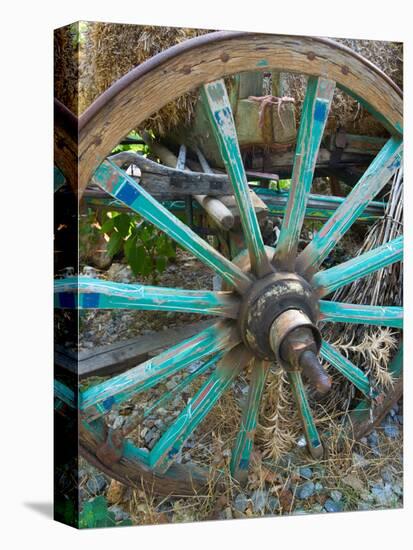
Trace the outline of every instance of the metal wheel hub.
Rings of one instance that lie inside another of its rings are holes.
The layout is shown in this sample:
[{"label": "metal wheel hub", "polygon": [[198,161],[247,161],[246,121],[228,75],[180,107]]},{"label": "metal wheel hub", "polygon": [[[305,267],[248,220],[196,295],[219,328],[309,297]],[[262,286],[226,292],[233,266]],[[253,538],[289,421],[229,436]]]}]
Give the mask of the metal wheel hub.
[{"label": "metal wheel hub", "polygon": [[239,326],[244,343],[255,355],[263,359],[272,360],[279,358],[278,350],[273,350],[270,341],[270,333],[273,323],[285,312],[291,310],[301,311],[308,319],[307,324],[315,324],[318,318],[318,308],[317,301],[309,284],[301,277],[295,273],[279,272],[274,272],[255,282],[244,298],[240,309]]},{"label": "metal wheel hub", "polygon": [[246,346],[256,357],[269,361],[275,361],[287,371],[301,371],[320,393],[328,391],[331,386],[331,382],[321,365],[317,357],[321,343],[321,337],[316,324],[319,317],[318,299],[311,286],[303,277],[293,272],[277,271],[257,280],[244,297],[241,305],[238,324],[243,341]]}]

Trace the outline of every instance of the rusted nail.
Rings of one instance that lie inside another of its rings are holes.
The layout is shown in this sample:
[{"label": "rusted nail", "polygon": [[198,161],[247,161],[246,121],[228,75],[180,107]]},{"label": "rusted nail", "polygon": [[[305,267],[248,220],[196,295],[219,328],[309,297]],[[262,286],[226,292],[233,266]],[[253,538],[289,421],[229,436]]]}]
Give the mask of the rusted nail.
[{"label": "rusted nail", "polygon": [[186,65],[182,68],[182,72],[185,74],[190,74],[191,72],[191,67],[187,65]]},{"label": "rusted nail", "polygon": [[310,61],[314,60],[316,57],[315,53],[313,51],[309,51],[311,52],[308,52],[307,57]]},{"label": "rusted nail", "polygon": [[221,61],[226,62],[229,60],[229,55],[226,53],[222,53],[220,57]]},{"label": "rusted nail", "polygon": [[343,67],[342,65],[341,71],[344,75],[348,75],[350,71],[348,66],[344,65]]}]

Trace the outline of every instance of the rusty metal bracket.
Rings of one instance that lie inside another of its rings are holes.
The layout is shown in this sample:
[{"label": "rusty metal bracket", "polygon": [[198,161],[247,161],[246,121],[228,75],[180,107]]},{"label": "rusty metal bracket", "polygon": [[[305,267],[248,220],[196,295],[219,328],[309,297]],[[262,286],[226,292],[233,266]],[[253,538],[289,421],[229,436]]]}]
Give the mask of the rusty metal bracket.
[{"label": "rusty metal bracket", "polygon": [[97,458],[104,464],[109,467],[118,462],[122,459],[124,444],[124,434],[122,428],[115,429],[107,428],[107,434],[106,441],[97,448],[96,453]]}]

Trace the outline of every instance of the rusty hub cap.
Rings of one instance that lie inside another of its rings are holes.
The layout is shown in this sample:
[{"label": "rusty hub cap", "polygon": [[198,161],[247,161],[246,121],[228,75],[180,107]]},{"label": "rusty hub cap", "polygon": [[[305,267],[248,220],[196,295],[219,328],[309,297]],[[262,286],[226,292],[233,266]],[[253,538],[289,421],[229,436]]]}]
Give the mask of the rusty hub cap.
[{"label": "rusty hub cap", "polygon": [[[292,370],[301,371],[319,393],[324,393],[330,389],[331,381],[317,358],[321,343],[321,338],[316,325],[319,316],[318,299],[309,283],[302,277],[296,273],[291,272],[277,271],[257,280],[244,297],[240,310],[238,325],[245,345],[256,357],[277,363],[286,370]],[[249,265],[245,265],[245,255],[238,264],[245,271],[249,271]]]}]

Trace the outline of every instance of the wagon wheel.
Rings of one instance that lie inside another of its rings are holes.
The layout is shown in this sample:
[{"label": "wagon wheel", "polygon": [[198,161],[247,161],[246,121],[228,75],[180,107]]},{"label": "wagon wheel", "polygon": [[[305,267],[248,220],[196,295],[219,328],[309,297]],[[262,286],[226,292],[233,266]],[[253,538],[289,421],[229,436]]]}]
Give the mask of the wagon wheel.
[{"label": "wagon wheel", "polygon": [[[118,307],[197,312],[225,318],[209,328],[151,360],[84,391],[81,398],[80,452],[103,471],[125,483],[146,484],[159,493],[189,494],[201,490],[208,480],[208,469],[173,463],[178,451],[242,370],[251,366],[249,392],[231,459],[231,474],[242,481],[247,474],[266,373],[273,362],[286,370],[301,418],[310,454],[320,458],[324,448],[308,403],[302,373],[320,392],[328,391],[331,382],[318,359],[320,355],[355,386],[361,398],[351,419],[355,434],[360,435],[371,427],[370,404],[376,401],[375,414],[378,419],[401,393],[402,350],[398,352],[388,369],[398,380],[391,392],[377,394],[364,372],[321,338],[318,326],[322,321],[402,327],[402,308],[337,303],[324,299],[338,288],[402,259],[402,237],[329,269],[322,270],[323,261],[360,213],[381,190],[401,165],[402,94],[396,86],[377,68],[348,49],[324,39],[223,32],[206,35],[171,48],[136,68],[106,91],[80,118],[80,183],[83,190],[90,179],[166,233],[223,278],[229,291],[203,292],[116,284],[99,281],[80,281],[79,307]],[[247,250],[232,262],[222,256],[166,210],[132,179],[106,157],[122,138],[168,102],[199,85],[213,131],[223,157],[240,212]],[[251,201],[223,76],[262,68],[309,75],[300,124],[290,193],[277,248],[265,248]],[[296,253],[318,151],[336,85],[356,99],[387,127],[391,137],[340,207],[302,252]],[[152,387],[199,358],[215,366],[201,388],[149,452],[136,447],[118,431],[106,428],[103,417],[126,400]],[[62,282],[63,295],[70,291],[70,282]]]}]

